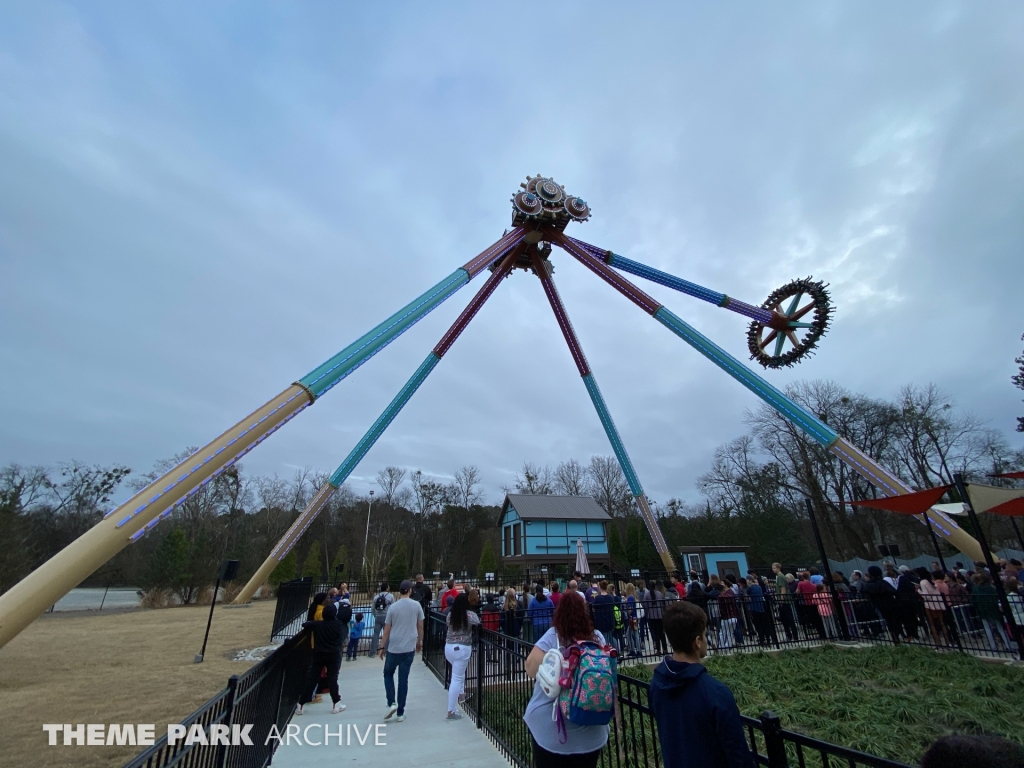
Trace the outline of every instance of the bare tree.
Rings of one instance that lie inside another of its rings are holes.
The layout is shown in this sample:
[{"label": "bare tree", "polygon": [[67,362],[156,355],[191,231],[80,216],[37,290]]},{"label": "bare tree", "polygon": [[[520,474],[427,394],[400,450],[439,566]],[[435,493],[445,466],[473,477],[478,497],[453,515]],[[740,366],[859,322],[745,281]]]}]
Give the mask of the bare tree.
[{"label": "bare tree", "polygon": [[553,492],[553,488],[550,468],[546,466],[538,466],[528,461],[524,461],[521,470],[515,474],[515,488],[518,493],[533,495],[548,495]]},{"label": "bare tree", "polygon": [[376,479],[377,483],[381,489],[382,495],[381,501],[392,507],[396,499],[396,495],[406,475],[406,470],[395,466],[388,466],[378,472]]},{"label": "bare tree", "polygon": [[422,569],[425,540],[435,521],[428,521],[427,517],[438,512],[442,509],[447,496],[447,490],[445,486],[429,477],[425,478],[419,469],[411,474],[411,484],[412,488],[416,530],[416,542],[419,546],[419,554],[415,561],[418,568]]},{"label": "bare tree", "polygon": [[618,462],[614,456],[592,456],[588,470],[588,474],[592,491],[596,501],[610,516],[628,515],[635,509],[627,480]]},{"label": "bare tree", "polygon": [[455,473],[453,481],[450,485],[450,494],[452,502],[466,510],[470,510],[471,506],[478,503],[482,497],[482,493],[478,487],[480,480],[480,470],[475,466],[471,465],[462,467]]},{"label": "bare tree", "polygon": [[558,494],[576,496],[589,495],[591,490],[587,468],[574,458],[560,463],[554,471],[553,487]]}]

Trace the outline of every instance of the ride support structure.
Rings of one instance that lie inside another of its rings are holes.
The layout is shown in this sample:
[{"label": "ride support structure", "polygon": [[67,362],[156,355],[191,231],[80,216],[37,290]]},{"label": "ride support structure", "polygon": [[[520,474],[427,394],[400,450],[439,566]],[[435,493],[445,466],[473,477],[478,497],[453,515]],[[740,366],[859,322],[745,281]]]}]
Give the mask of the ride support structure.
[{"label": "ride support structure", "polygon": [[[195,492],[247,454],[487,268],[492,271],[484,285],[376,421],[282,537],[234,602],[247,602],[284,556],[293,548],[330,499],[403,408],[499,284],[518,267],[537,274],[639,510],[667,571],[675,570],[674,560],[551,278],[550,250],[556,244],[732,377],[889,497],[909,493],[911,489],[895,475],[861,452],[823,422],[620,274],[636,275],[749,318],[747,337],[751,358],[768,370],[793,365],[812,353],[827,329],[833,311],[826,286],[809,278],[793,281],[774,291],[760,308],[565,235],[567,224],[589,220],[591,213],[586,201],[566,193],[552,178],[530,176],[512,198],[513,228],[485,250],[106,515],[96,525],[0,597],[0,648],[43,612],[130,543],[139,540],[182,505]],[[940,535],[973,560],[984,559],[980,545],[948,516],[933,507],[926,517]]]}]

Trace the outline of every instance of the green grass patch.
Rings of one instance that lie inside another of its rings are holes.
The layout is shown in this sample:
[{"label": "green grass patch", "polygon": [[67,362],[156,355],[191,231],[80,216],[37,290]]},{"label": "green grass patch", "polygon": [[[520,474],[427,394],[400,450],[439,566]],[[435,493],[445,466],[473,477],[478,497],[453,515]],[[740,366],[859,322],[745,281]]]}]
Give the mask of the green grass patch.
[{"label": "green grass patch", "polygon": [[[732,689],[741,713],[755,718],[768,709],[779,715],[786,729],[890,759],[917,764],[924,750],[936,738],[947,733],[998,734],[1024,743],[1024,668],[984,662],[970,656],[904,646],[894,648],[846,649],[828,646],[769,654],[743,654],[709,657],[704,661],[709,671]],[[622,674],[649,680],[653,669],[648,666],[621,667]]]}]

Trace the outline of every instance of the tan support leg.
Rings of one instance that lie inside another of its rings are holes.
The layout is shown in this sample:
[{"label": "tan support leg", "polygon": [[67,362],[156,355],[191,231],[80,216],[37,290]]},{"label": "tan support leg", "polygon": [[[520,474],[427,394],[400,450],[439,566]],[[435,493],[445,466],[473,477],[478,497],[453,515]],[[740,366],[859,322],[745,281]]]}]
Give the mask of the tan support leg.
[{"label": "tan support leg", "polygon": [[[883,467],[879,465],[843,438],[840,438],[828,449],[855,471],[888,496],[911,493],[912,489]],[[979,542],[958,526],[951,518],[933,507],[927,514],[936,532],[958,550],[973,561],[985,560],[983,552]]]},{"label": "tan support leg", "polygon": [[266,582],[272,572],[299,540],[337,489],[329,483],[325,483],[279,541],[271,553],[257,570],[232,603],[238,605],[249,602],[262,584]]},{"label": "tan support leg", "polygon": [[672,574],[676,569],[673,557],[660,529],[656,518],[647,501],[646,496],[641,495],[634,498],[657,551],[668,573]]},{"label": "tan support leg", "polygon": [[0,648],[12,639],[47,609],[88,577],[152,524],[205,482],[249,450],[311,403],[311,399],[306,390],[297,385],[293,385],[138,493],[0,597]]}]

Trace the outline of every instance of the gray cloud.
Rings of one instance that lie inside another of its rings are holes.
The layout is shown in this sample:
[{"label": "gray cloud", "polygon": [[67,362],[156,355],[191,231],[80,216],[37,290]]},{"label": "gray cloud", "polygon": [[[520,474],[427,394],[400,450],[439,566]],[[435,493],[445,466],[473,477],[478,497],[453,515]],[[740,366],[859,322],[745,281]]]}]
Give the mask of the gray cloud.
[{"label": "gray cloud", "polygon": [[[0,37],[0,461],[123,461],[139,469],[220,432],[496,239],[509,221],[508,197],[527,173],[549,173],[592,204],[595,218],[572,234],[756,304],[782,281],[811,273],[832,283],[838,316],[818,355],[791,371],[768,374],[774,384],[825,377],[883,398],[910,382],[934,381],[997,428],[1010,431],[1022,405],[1009,381],[1024,325],[1020,254],[1024,236],[1024,14],[1018,4],[805,5],[700,9],[667,3],[623,10],[610,4],[562,4],[546,10],[542,30],[481,5],[390,8],[225,6],[200,13],[176,6],[27,5],[5,9]],[[548,463],[610,451],[535,278],[520,272],[504,284],[355,473],[351,486],[364,492],[377,468],[393,462],[442,476],[469,462],[481,466],[492,498],[524,459]],[[642,480],[653,498],[690,496],[714,446],[743,432],[743,411],[758,404],[750,394],[563,254],[556,253],[556,281]],[[253,471],[286,473],[295,465],[334,469],[410,375],[479,285],[474,282],[245,460]],[[743,319],[655,286],[642,286],[735,355],[746,358]]]}]

